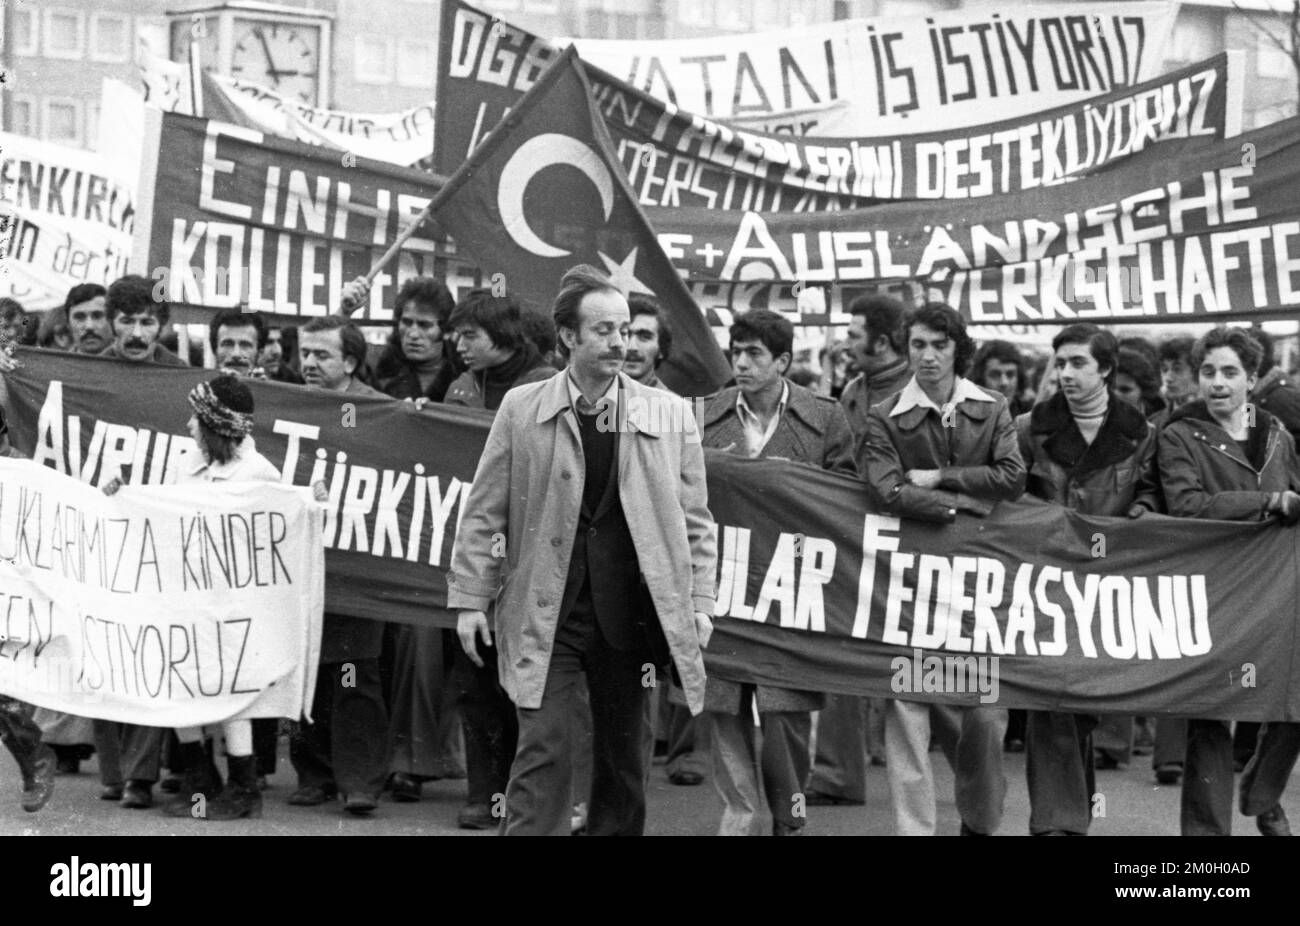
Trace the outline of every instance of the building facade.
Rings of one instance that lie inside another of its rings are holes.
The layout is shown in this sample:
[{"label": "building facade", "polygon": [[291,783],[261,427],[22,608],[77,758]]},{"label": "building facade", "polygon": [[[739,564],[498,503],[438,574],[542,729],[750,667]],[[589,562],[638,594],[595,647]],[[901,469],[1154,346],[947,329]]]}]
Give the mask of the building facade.
[{"label": "building facade", "polygon": [[[78,147],[97,147],[102,80],[108,76],[139,86],[134,54],[141,41],[160,56],[169,53],[167,13],[212,6],[183,0],[1,0],[6,79],[0,90],[5,130]],[[478,0],[480,8],[542,36],[655,40],[777,30],[857,17],[910,16],[960,8],[964,3],[947,0]],[[423,103],[434,96],[440,0],[282,0],[281,7],[315,10],[331,16],[334,38],[327,106],[350,111],[391,112]],[[1245,129],[1250,129],[1297,114],[1297,72],[1290,56],[1278,47],[1268,33],[1286,37],[1287,12],[1297,0],[1200,0],[1181,5],[1165,64],[1171,69],[1230,48],[1246,52]]]}]

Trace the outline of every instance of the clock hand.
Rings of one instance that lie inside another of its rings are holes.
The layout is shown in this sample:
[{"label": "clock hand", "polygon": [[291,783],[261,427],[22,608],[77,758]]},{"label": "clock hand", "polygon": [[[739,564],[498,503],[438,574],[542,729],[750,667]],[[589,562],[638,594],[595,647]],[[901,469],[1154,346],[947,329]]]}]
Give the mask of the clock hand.
[{"label": "clock hand", "polygon": [[266,56],[268,68],[268,73],[273,79],[277,87],[279,84],[279,76],[280,72],[275,68],[270,48],[262,29],[259,28],[254,30],[257,36]]}]

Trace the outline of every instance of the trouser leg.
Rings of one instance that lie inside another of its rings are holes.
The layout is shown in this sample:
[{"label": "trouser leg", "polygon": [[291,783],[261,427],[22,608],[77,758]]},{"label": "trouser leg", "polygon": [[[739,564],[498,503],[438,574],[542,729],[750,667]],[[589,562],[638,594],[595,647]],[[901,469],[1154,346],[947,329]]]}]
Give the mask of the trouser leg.
[{"label": "trouser leg", "polygon": [[956,805],[961,818],[970,829],[982,834],[993,834],[1001,823],[1007,786],[1003,763],[1003,744],[1007,722],[1007,711],[1001,708],[979,707],[960,707],[961,731],[954,768]]},{"label": "trouser leg", "polygon": [[1176,764],[1181,767],[1184,763],[1187,744],[1187,723],[1185,719],[1177,717],[1160,716],[1155,719],[1155,740],[1152,763],[1154,768],[1164,765]]},{"label": "trouser leg", "polygon": [[1026,721],[1026,774],[1031,809],[1029,827],[1031,834],[1061,831],[1085,835],[1090,824],[1093,792],[1091,731],[1097,722],[1096,716],[1028,710]]},{"label": "trouser leg", "polygon": [[1119,764],[1127,764],[1131,761],[1134,736],[1134,719],[1132,715],[1102,715],[1093,734],[1093,745],[1097,752]]},{"label": "trouser leg", "polygon": [[511,774],[512,762],[516,755],[518,730],[516,710],[499,684],[495,648],[479,646],[479,651],[485,665],[481,668],[473,665],[460,647],[456,647],[454,669],[466,749],[466,766],[469,803],[492,805],[496,794],[504,794]]},{"label": "trouser leg", "polygon": [[341,793],[364,795],[377,799],[382,791],[388,772],[388,719],[382,691],[379,662],[377,658],[351,660],[347,664],[354,670],[350,679],[337,672],[332,694],[333,702],[330,756],[336,782]]},{"label": "trouser leg", "polygon": [[1250,761],[1243,772],[1240,784],[1240,804],[1243,814],[1257,816],[1279,804],[1300,752],[1300,724],[1271,722],[1261,725],[1258,741]]},{"label": "trouser leg", "polygon": [[832,694],[828,696],[818,718],[816,755],[807,790],[858,803],[865,803],[866,793],[867,741],[867,719],[868,707],[867,698]]},{"label": "trouser leg", "polygon": [[719,836],[741,836],[758,835],[758,821],[761,803],[757,754],[752,715],[752,689],[745,689],[739,713],[707,712],[699,716],[708,728],[714,784],[723,803],[723,812],[719,827]]},{"label": "trouser leg", "polygon": [[120,735],[120,760],[122,772],[126,780],[153,783],[158,781],[164,728],[143,726],[134,724],[122,724]]},{"label": "trouser leg", "polygon": [[279,720],[275,718],[257,718],[252,721],[253,754],[256,758],[257,773],[262,776],[272,775],[276,772],[279,728]]},{"label": "trouser leg", "polygon": [[1231,835],[1233,770],[1231,733],[1227,722],[1217,720],[1189,719],[1187,723],[1187,745],[1181,801],[1180,822],[1182,835]]},{"label": "trouser leg", "polygon": [[802,800],[796,805],[797,797],[801,797],[810,771],[809,743],[811,732],[811,712],[761,712],[762,744],[760,758],[760,766],[765,796],[775,822],[799,829],[807,823]]},{"label": "trouser leg", "polygon": [[36,760],[41,750],[41,730],[31,718],[32,710],[31,706],[16,699],[0,695],[0,739],[10,751],[18,765],[25,783],[31,779],[34,773]]},{"label": "trouser leg", "polygon": [[572,715],[578,709],[577,685],[582,676],[581,657],[577,650],[558,641],[552,654],[540,708],[533,709],[518,708],[518,744],[506,791],[506,814],[505,835],[568,835],[570,831],[572,780]]},{"label": "trouser leg", "polygon": [[328,791],[336,789],[331,749],[332,718],[334,707],[334,688],[339,670],[338,664],[321,664],[318,670],[312,710],[313,723],[300,722],[290,739],[290,759],[296,774],[299,787],[318,787]]},{"label": "trouser leg", "polygon": [[588,818],[588,834],[634,836],[643,835],[646,815],[645,788],[649,718],[649,689],[642,684],[642,660],[636,654],[612,649],[598,632],[592,652],[585,657],[584,662],[593,735],[591,800]]},{"label": "trouser leg", "polygon": [[106,787],[120,786],[124,784],[121,763],[120,729],[121,725],[112,721],[95,719],[92,726],[94,742],[98,757],[99,771],[101,784]]},{"label": "trouser leg", "polygon": [[930,733],[930,705],[924,703],[890,700],[886,711],[885,740],[888,774],[896,835],[934,835],[936,823],[936,809],[933,773],[929,755]]},{"label": "trouser leg", "polygon": [[1233,748],[1234,762],[1243,766],[1250,761],[1259,740],[1261,726],[1260,722],[1238,721],[1234,724],[1233,735]]}]

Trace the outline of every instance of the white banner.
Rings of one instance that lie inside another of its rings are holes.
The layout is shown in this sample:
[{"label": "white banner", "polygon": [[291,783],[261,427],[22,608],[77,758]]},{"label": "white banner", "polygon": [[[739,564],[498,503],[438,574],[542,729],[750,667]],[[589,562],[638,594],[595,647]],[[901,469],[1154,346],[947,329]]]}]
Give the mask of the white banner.
[{"label": "white banner", "polygon": [[196,726],[241,717],[287,717],[295,720],[310,710],[318,658],[324,599],[324,559],[320,511],[307,490],[266,482],[175,486],[125,486],[114,496],[27,460],[0,459],[0,692],[43,707],[82,716],[162,727]]},{"label": "white banner", "polygon": [[[248,126],[273,135],[336,148],[359,156],[409,167],[430,156],[433,150],[434,106],[432,101],[402,112],[377,114],[340,111],[308,106],[253,83],[210,73],[210,87],[220,94],[224,102],[238,112]],[[212,107],[208,105],[204,115],[210,118],[222,118]]]},{"label": "white banner", "polygon": [[[433,155],[434,100],[404,111],[389,113],[362,113],[314,107],[284,96],[264,86],[207,71],[204,82],[203,117],[241,125],[276,136],[337,149],[354,155],[409,167]],[[144,101],[166,112],[193,114],[187,69],[167,59],[142,51],[136,59],[144,89]]]},{"label": "white banner", "polygon": [[1078,101],[1158,75],[1178,5],[1164,2],[1109,2],[1089,4],[970,8],[921,16],[847,20],[776,32],[670,41],[572,39],[583,59],[687,111],[757,129],[803,135],[889,135],[949,130],[1017,116]]},{"label": "white banner", "polygon": [[0,288],[0,292],[20,300],[26,308],[40,310],[62,305],[70,287],[87,281],[106,285],[128,272],[135,217],[134,181],[119,180],[93,152],[58,145],[0,131]]}]

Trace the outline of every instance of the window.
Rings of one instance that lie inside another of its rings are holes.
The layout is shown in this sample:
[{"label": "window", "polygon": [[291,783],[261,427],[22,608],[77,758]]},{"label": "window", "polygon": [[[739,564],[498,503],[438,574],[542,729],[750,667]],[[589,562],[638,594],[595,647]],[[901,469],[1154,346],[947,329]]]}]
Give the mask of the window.
[{"label": "window", "polygon": [[36,107],[33,99],[26,97],[20,97],[14,96],[11,101],[9,109],[9,131],[19,135],[36,136],[39,128],[36,123]]},{"label": "window", "polygon": [[90,56],[92,60],[101,62],[120,63],[130,60],[129,21],[127,16],[101,13],[94,13],[90,20]]},{"label": "window", "polygon": [[45,129],[43,136],[47,141],[72,145],[80,145],[82,140],[81,109],[79,101],[68,98],[46,98],[44,105],[44,114],[43,121]]},{"label": "window", "polygon": [[390,83],[393,79],[393,70],[391,42],[386,36],[356,36],[354,69],[355,79],[362,83]]},{"label": "window", "polygon": [[1258,55],[1257,72],[1260,77],[1271,78],[1289,78],[1293,79],[1297,76],[1297,72],[1290,56],[1266,36],[1260,36],[1258,48]]},{"label": "window", "polygon": [[680,0],[676,8],[676,20],[683,25],[705,27],[714,25],[716,20],[715,0]]},{"label": "window", "polygon": [[85,35],[85,16],[80,12],[68,10],[51,9],[46,11],[44,51],[47,57],[77,59],[84,57]]},{"label": "window", "polygon": [[35,55],[39,53],[39,20],[35,10],[31,8],[23,9],[14,9],[10,8],[9,14],[12,18],[13,50],[14,54],[23,55]]},{"label": "window", "polygon": [[782,21],[782,5],[776,0],[757,0],[753,7],[753,25],[756,30],[767,31],[778,29],[785,25]]},{"label": "window", "polygon": [[629,40],[638,38],[640,16],[634,13],[616,13],[611,15],[614,33],[613,37],[617,39]]},{"label": "window", "polygon": [[1166,56],[1166,64],[1200,61],[1223,49],[1221,34],[1222,20],[1217,25],[1209,18],[1184,15],[1182,11],[1175,22]]},{"label": "window", "polygon": [[99,101],[88,101],[86,108],[86,146],[96,150],[100,150],[99,139],[99,128],[100,106]]},{"label": "window", "polygon": [[433,87],[435,82],[436,68],[436,53],[433,43],[422,40],[408,40],[404,39],[399,41],[397,53],[397,81],[400,85],[410,87]]}]

